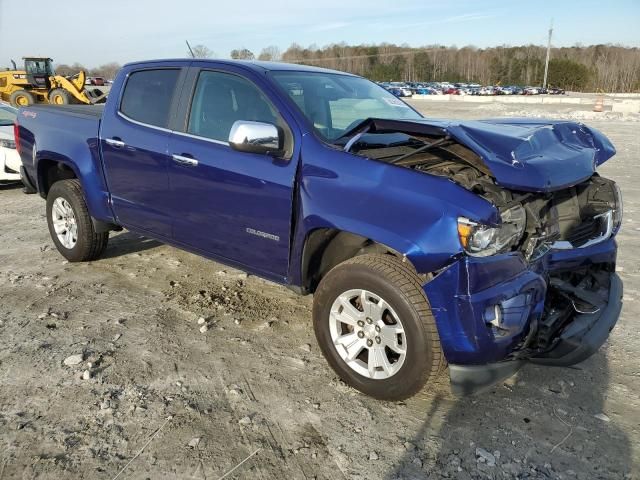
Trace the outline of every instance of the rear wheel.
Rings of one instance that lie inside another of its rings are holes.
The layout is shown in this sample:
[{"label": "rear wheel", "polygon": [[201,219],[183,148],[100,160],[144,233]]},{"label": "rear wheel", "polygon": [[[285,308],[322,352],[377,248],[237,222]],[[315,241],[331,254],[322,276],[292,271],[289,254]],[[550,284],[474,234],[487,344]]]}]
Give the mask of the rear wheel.
[{"label": "rear wheel", "polygon": [[49,94],[49,103],[57,105],[67,105],[71,103],[71,97],[69,93],[65,90],[60,88],[57,88],[52,90]]},{"label": "rear wheel", "polygon": [[16,108],[29,106],[35,104],[36,102],[35,96],[30,92],[26,90],[20,90],[13,92],[10,96],[10,104]]},{"label": "rear wheel", "polygon": [[400,400],[414,395],[430,380],[438,375],[445,364],[434,319],[419,279],[414,271],[396,258],[388,255],[362,255],[346,261],[331,270],[322,280],[314,296],[313,320],[314,328],[319,345],[327,361],[340,377],[351,386],[375,398],[387,400]]},{"label": "rear wheel", "polygon": [[52,185],[47,196],[47,203],[46,207],[47,219],[50,234],[59,252],[68,260],[72,262],[89,261],[97,258],[105,251],[110,233],[96,233],[84,199],[80,182],[76,179],[58,181]]}]

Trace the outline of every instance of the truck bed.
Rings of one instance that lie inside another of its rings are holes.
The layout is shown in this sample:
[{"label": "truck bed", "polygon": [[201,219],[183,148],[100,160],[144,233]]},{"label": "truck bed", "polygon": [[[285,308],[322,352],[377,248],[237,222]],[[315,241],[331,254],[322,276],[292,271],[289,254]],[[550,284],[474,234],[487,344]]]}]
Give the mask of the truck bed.
[{"label": "truck bed", "polygon": [[[36,105],[20,108],[18,115],[22,163],[29,177],[35,181],[39,176],[36,166],[38,160],[52,160],[50,152],[55,152],[56,161],[63,163],[75,171],[76,176],[81,177],[80,172],[84,172],[84,179],[91,178],[96,185],[85,184],[88,193],[87,201],[103,205],[105,187],[102,182],[103,178],[98,137],[103,110],[103,106],[75,105]],[[38,144],[45,146],[41,151],[40,157],[36,158],[32,153],[36,139],[34,134],[37,130]]]},{"label": "truck bed", "polygon": [[104,105],[49,105],[41,104],[39,105],[35,105],[29,108],[37,109],[38,112],[43,110],[57,113],[62,112],[70,114],[80,117],[90,117],[101,118],[104,109]]}]

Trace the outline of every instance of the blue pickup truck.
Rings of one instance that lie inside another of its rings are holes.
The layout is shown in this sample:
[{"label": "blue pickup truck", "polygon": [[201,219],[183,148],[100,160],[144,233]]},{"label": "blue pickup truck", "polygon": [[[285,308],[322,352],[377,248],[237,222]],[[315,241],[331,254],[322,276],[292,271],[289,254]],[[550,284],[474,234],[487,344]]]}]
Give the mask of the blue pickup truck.
[{"label": "blue pickup truck", "polygon": [[588,358],[604,343],[620,315],[623,287],[615,271],[617,245],[614,237],[621,225],[622,203],[616,183],[598,175],[596,168],[615,154],[614,146],[598,131],[579,123],[533,119],[499,119],[476,121],[446,121],[426,118],[384,89],[361,77],[324,69],[278,63],[200,60],[164,60],[128,64],[118,73],[105,106],[42,106],[21,108],[15,130],[26,184],[46,199],[46,217],[53,242],[64,257],[73,262],[98,259],[107,246],[110,231],[124,228],[280,283],[301,294],[314,294],[313,323],[318,343],[329,364],[346,383],[375,398],[395,400],[412,396],[448,367],[453,391],[462,394],[478,391],[513,374],[527,362],[567,367]]}]

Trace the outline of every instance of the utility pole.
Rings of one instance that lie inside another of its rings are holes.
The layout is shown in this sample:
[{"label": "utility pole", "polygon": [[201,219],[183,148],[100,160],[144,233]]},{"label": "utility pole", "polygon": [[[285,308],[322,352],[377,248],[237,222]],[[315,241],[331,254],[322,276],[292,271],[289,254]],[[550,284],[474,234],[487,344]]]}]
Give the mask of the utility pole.
[{"label": "utility pole", "polygon": [[548,33],[548,42],[546,56],[544,76],[543,84],[543,88],[547,88],[548,71],[550,56],[550,52],[551,44],[553,29],[553,21],[552,19]]},{"label": "utility pole", "polygon": [[[195,57],[194,53],[188,41],[186,39],[185,41],[188,47],[190,53],[192,57],[192,58],[196,58]],[[545,80],[546,78],[546,72],[545,74]]]}]

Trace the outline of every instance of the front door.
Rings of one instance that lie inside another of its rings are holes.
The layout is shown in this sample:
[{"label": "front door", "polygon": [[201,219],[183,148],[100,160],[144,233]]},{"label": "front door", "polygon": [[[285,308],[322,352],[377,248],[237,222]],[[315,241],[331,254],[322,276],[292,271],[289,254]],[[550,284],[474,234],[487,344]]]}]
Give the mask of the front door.
[{"label": "front door", "polygon": [[283,159],[261,154],[239,152],[231,148],[227,142],[232,124],[239,119],[275,124],[286,130],[291,145],[291,133],[284,121],[266,95],[253,83],[242,76],[230,72],[201,70],[198,75],[184,132],[173,132],[169,144],[169,151],[172,156],[169,166],[169,181],[172,194],[171,211],[174,239],[180,243],[209,255],[225,259],[268,277],[284,279],[288,267],[293,188],[296,166],[293,158]]}]

